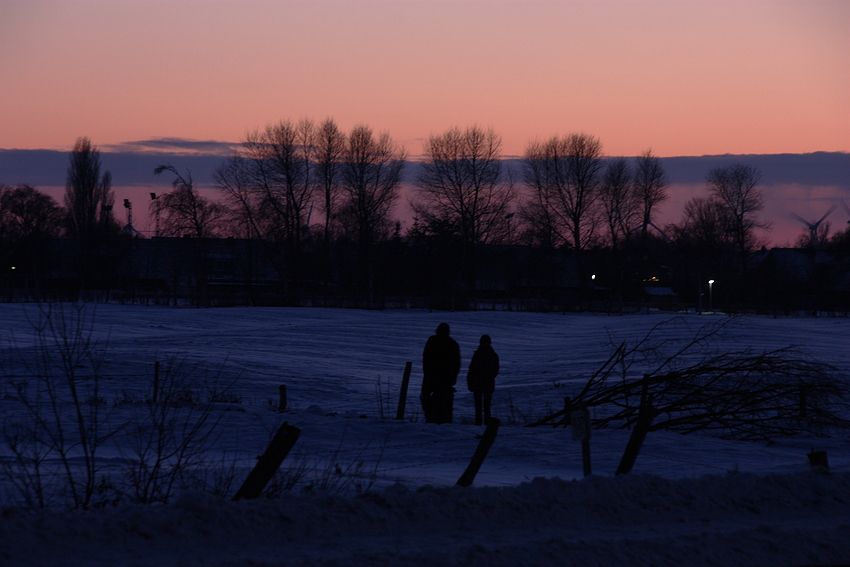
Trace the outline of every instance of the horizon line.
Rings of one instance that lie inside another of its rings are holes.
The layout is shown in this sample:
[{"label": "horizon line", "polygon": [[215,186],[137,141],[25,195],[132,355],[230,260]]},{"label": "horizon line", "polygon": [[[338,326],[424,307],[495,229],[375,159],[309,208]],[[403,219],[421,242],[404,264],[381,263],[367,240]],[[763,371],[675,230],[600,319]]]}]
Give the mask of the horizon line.
[{"label": "horizon line", "polygon": [[[165,155],[182,155],[186,157],[227,157],[228,154],[220,152],[185,149],[180,149],[180,144],[215,145],[220,145],[222,149],[239,147],[243,142],[233,142],[221,140],[206,140],[187,138],[154,138],[149,140],[121,142],[114,144],[106,144],[96,147],[101,154],[150,156]],[[699,154],[654,155],[661,159],[700,158],[717,158],[738,156],[746,157],[793,156],[828,155],[850,155],[850,150],[838,150],[819,149],[799,152],[783,151],[759,153],[751,152],[738,153],[734,152]],[[7,147],[0,147],[0,152],[8,153],[13,152],[35,152],[68,153],[72,152],[72,146],[66,149],[45,147],[31,148]],[[148,142],[154,145],[163,142],[170,142],[175,144],[169,149],[135,149],[121,146],[143,145]],[[419,153],[405,155],[405,161],[420,161],[426,155]],[[500,156],[500,160],[513,160],[524,159],[525,156],[517,154],[507,154]],[[639,155],[619,154],[604,154],[603,158],[620,157],[633,158]]]}]

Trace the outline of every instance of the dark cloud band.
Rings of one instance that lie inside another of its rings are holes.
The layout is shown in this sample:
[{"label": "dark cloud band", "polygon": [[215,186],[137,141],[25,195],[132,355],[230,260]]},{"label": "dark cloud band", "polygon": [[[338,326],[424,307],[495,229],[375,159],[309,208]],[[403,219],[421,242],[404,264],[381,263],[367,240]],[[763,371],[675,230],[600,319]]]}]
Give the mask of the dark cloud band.
[{"label": "dark cloud band", "polygon": [[[197,184],[208,185],[213,183],[213,172],[239,145],[232,142],[209,140],[189,140],[177,138],[156,138],[156,139],[132,141],[102,147],[102,160],[105,168],[111,170],[115,185],[169,185],[169,179],[154,175],[153,170],[160,164],[171,164],[182,170],[190,169]],[[762,172],[762,184],[767,185],[792,184],[806,186],[834,186],[850,190],[850,154],[837,152],[818,152],[803,154],[729,155],[661,158],[670,184],[702,184],[709,170],[737,162],[756,167]],[[0,149],[0,183],[12,184],[25,183],[36,185],[64,186],[68,157],[68,152],[50,150]],[[518,157],[512,156],[505,159],[505,164],[512,172],[515,180],[521,179],[522,162]],[[414,181],[419,169],[419,164],[411,160],[405,170],[405,181]]]}]

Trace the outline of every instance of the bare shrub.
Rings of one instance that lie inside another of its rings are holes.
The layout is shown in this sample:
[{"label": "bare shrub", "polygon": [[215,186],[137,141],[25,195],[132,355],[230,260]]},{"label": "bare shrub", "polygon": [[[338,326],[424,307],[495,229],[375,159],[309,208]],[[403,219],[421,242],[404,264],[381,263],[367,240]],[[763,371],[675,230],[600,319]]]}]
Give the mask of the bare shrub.
[{"label": "bare shrub", "polygon": [[48,469],[47,460],[51,453],[49,445],[40,440],[34,428],[23,423],[4,424],[3,433],[3,442],[11,453],[13,459],[0,461],[0,474],[11,483],[15,490],[19,494],[27,508],[44,508],[47,501],[46,493],[45,474]]},{"label": "bare shrub", "polygon": [[285,493],[293,492],[297,487],[304,486],[311,468],[307,460],[302,457],[289,466],[280,468],[275,474],[267,485],[263,493],[266,498],[273,499],[281,497]]},{"label": "bare shrub", "polygon": [[368,445],[357,448],[351,458],[347,459],[342,458],[343,437],[332,458],[327,460],[312,484],[307,486],[307,491],[316,490],[327,493],[338,494],[356,493],[360,494],[371,491],[377,482],[378,474],[387,442],[386,437],[377,449],[377,454],[371,458],[367,457]]},{"label": "bare shrub", "polygon": [[[166,502],[180,482],[187,478],[188,473],[204,463],[205,456],[211,446],[220,417],[213,416],[212,407],[216,399],[225,395],[226,391],[208,387],[199,376],[201,368],[188,366],[184,361],[174,358],[163,364],[150,383],[143,414],[140,418],[128,423],[124,430],[123,439],[129,453],[129,464],[126,471],[133,499],[141,503]],[[219,392],[213,397],[209,392]]]},{"label": "bare shrub", "polygon": [[106,344],[93,338],[94,310],[85,306],[41,305],[35,319],[30,321],[33,333],[32,345],[26,349],[14,348],[9,351],[19,357],[14,366],[25,369],[24,375],[13,375],[9,381],[15,393],[19,411],[5,417],[3,424],[3,441],[14,459],[3,462],[2,473],[16,488],[27,504],[41,507],[47,504],[48,485],[61,485],[75,508],[88,508],[98,488],[97,453],[103,442],[116,432],[102,427],[106,421],[103,416],[104,404],[100,389]]},{"label": "bare shrub", "polygon": [[206,462],[205,466],[191,470],[181,485],[204,492],[223,499],[231,498],[241,478],[246,475],[244,463],[234,454],[222,454],[218,460]]}]

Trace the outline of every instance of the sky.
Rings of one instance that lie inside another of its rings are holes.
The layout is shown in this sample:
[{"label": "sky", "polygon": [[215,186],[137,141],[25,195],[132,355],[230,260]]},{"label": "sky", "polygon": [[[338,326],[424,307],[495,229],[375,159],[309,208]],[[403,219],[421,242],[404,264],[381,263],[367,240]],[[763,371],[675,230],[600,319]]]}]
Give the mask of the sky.
[{"label": "sky", "polygon": [[0,0],[0,148],[69,149],[77,136],[88,136],[104,149],[140,140],[171,138],[234,142],[249,132],[281,119],[334,117],[345,129],[361,122],[391,133],[413,156],[421,152],[423,140],[454,125],[480,124],[501,134],[506,155],[521,155],[530,140],[581,130],[599,136],[608,155],[634,155],[649,147],[662,156],[743,153],[752,154],[850,150],[850,1],[796,1],[666,1],[350,0],[276,1],[265,0]]}]

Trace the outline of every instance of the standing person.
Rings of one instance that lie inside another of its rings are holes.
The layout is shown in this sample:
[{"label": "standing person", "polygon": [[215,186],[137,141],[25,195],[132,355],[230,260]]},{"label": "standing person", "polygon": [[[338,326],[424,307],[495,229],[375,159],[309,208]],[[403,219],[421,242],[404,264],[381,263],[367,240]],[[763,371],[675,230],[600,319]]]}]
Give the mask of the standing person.
[{"label": "standing person", "polygon": [[492,398],[495,388],[495,379],[499,371],[499,358],[491,345],[491,337],[485,334],[481,336],[479,346],[475,352],[470,363],[467,376],[468,389],[474,394],[475,414],[475,425],[482,425],[482,411],[485,422],[490,419]]},{"label": "standing person", "polygon": [[423,384],[420,398],[427,423],[450,423],[452,419],[454,390],[461,364],[459,344],[450,335],[450,329],[448,323],[440,323],[436,330],[436,334],[431,336],[427,341],[423,353]]}]

